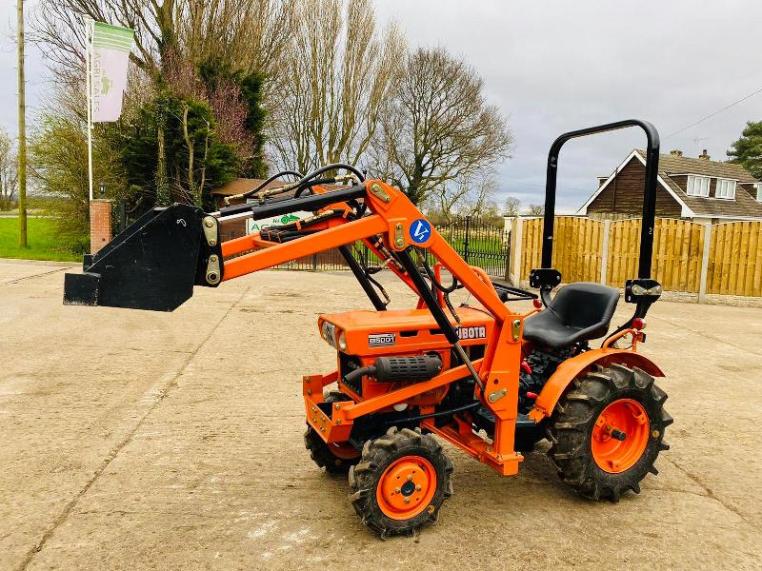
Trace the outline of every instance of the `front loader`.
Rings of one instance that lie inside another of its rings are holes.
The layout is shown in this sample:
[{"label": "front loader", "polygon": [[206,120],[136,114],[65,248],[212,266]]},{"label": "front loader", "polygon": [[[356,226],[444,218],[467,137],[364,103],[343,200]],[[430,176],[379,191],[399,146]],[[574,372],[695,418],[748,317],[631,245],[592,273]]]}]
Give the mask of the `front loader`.
[{"label": "front loader", "polygon": [[[585,498],[616,500],[627,491],[640,492],[640,482],[654,467],[658,454],[665,449],[664,430],[673,421],[663,408],[667,395],[653,381],[664,373],[639,351],[648,310],[661,294],[661,286],[650,277],[659,146],[658,133],[650,123],[630,120],[563,134],[553,145],[549,154],[541,267],[530,272],[529,283],[540,295],[490,278],[484,271],[465,262],[400,190],[380,180],[367,180],[350,165],[330,165],[276,189],[247,193],[252,202],[226,207],[211,215],[182,204],[152,210],[94,256],[86,258],[82,274],[66,274],[64,303],[172,311],[191,297],[194,285],[216,287],[228,280],[334,248],[339,249],[374,308],[318,316],[319,335],[336,351],[336,367],[330,372],[305,375],[302,383],[307,425],[305,444],[316,464],[331,473],[348,473],[352,504],[366,526],[383,537],[411,532],[436,519],[443,501],[452,494],[452,465],[440,443],[444,440],[503,475],[516,475],[525,456],[542,438],[550,442],[548,453],[563,481]],[[619,299],[619,291],[596,283],[561,284],[562,276],[552,265],[557,160],[562,145],[571,138],[633,126],[643,128],[649,141],[638,276],[624,284],[625,302],[635,305],[632,316],[610,334],[610,323]],[[419,298],[415,308],[388,309],[388,295],[351,247],[359,240]],[[258,219],[305,211],[313,214],[308,218],[225,242],[220,241],[220,225],[243,216]],[[468,291],[475,302],[455,308],[448,296],[459,287]],[[524,313],[512,310],[506,303],[531,299],[532,309]]]}]

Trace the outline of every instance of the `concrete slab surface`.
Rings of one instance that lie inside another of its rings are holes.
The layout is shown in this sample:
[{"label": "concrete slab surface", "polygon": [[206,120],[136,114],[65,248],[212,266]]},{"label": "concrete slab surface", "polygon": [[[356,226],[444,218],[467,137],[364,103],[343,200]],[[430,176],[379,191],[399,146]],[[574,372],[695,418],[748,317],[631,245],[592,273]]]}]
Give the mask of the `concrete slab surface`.
[{"label": "concrete slab surface", "polygon": [[[350,275],[270,271],[236,280],[213,290],[198,288],[195,297],[173,314],[61,305],[64,265],[0,261],[0,569],[382,569],[386,570],[551,568],[608,569],[761,569],[762,557],[762,309],[658,302],[649,316],[645,352],[659,363],[668,375],[660,384],[671,395],[666,407],[676,420],[666,436],[673,449],[659,456],[659,477],[647,476],[641,495],[627,495],[617,504],[583,501],[563,487],[545,455],[529,454],[517,478],[503,478],[452,448],[455,495],[444,505],[439,522],[416,537],[380,541],[363,527],[349,504],[346,479],[326,475],[312,464],[302,442],[304,424],[300,388],[301,374],[330,371],[336,356],[317,335],[317,314],[369,306]],[[390,282],[389,290],[403,307],[411,300],[399,285]]]}]

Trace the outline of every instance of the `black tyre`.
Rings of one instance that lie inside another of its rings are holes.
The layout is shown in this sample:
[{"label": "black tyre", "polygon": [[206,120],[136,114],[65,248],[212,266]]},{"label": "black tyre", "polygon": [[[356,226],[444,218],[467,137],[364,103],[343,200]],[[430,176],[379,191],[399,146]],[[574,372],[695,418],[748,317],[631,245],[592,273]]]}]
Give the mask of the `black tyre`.
[{"label": "black tyre", "polygon": [[[349,444],[327,444],[314,429],[308,423],[304,438],[305,446],[310,453],[311,458],[320,468],[324,468],[329,474],[346,474],[350,467],[360,460],[360,453]],[[344,394],[339,392],[328,392],[323,401],[329,404],[349,400]]]},{"label": "black tyre", "polygon": [[390,428],[385,436],[366,442],[360,462],[349,470],[349,482],[352,492],[350,497],[355,510],[367,527],[382,537],[412,533],[423,526],[436,521],[441,505],[452,493],[451,475],[453,467],[439,443],[430,435],[422,435],[418,430]]},{"label": "black tyre", "polygon": [[660,452],[670,447],[663,441],[665,428],[674,421],[662,407],[668,395],[654,383],[654,378],[640,369],[614,364],[589,373],[575,380],[570,390],[559,401],[548,430],[548,436],[552,444],[548,453],[556,465],[561,479],[585,498],[617,501],[625,491],[641,492],[639,484],[647,473],[658,474],[654,464]]}]

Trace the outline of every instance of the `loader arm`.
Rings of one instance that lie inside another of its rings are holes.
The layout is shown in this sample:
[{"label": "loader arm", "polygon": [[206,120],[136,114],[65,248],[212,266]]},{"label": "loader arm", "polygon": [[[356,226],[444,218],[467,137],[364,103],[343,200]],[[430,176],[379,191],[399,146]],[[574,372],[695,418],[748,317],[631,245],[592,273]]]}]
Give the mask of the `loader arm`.
[{"label": "loader arm", "polygon": [[[419,307],[427,307],[447,339],[479,386],[484,384],[460,345],[454,316],[447,314],[434,287],[422,274],[415,258],[419,250],[427,250],[494,318],[498,332],[512,316],[512,341],[519,344],[521,322],[503,303],[486,274],[463,260],[403,192],[379,180],[371,180],[338,189],[285,199],[230,206],[212,216],[190,206],[178,205],[154,210],[115,238],[101,253],[85,261],[83,274],[66,274],[64,300],[68,304],[94,305],[172,311],[192,296],[194,285],[216,287],[222,282],[335,248],[342,248],[362,240],[419,295]],[[302,211],[318,213],[333,208],[344,209],[344,214],[317,230],[283,243],[271,243],[258,234],[220,243],[220,225],[227,220],[248,217],[260,219]],[[499,335],[488,342],[481,371],[489,371]]]}]

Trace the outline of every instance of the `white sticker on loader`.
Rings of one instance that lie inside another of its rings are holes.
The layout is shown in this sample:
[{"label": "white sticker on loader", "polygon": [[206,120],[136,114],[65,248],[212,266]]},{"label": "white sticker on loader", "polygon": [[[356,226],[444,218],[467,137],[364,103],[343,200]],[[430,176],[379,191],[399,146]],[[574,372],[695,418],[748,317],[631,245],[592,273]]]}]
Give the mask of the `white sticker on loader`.
[{"label": "white sticker on loader", "polygon": [[457,328],[457,334],[460,340],[485,339],[486,337],[486,326],[475,326],[469,327],[461,326]]}]

